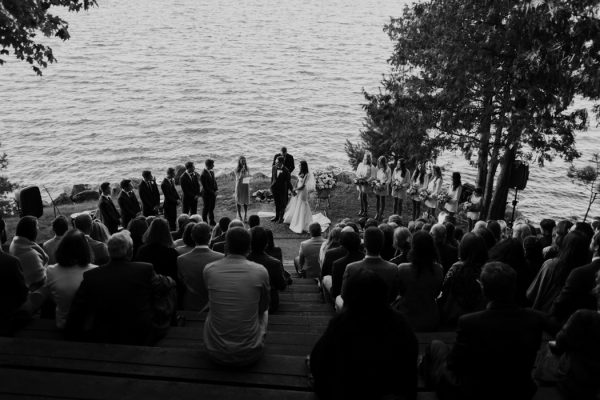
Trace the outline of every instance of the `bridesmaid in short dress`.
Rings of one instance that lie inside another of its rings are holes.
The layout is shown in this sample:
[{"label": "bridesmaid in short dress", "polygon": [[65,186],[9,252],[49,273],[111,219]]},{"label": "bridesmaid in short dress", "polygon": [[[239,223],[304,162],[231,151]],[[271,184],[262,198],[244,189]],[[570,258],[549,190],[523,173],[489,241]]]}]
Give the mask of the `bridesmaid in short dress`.
[{"label": "bridesmaid in short dress", "polygon": [[425,204],[428,209],[429,217],[436,218],[436,210],[438,206],[438,202],[437,197],[442,187],[443,182],[441,168],[437,165],[433,167],[433,179],[429,181],[427,188],[430,193],[429,197],[425,200]]},{"label": "bridesmaid in short dress", "polygon": [[376,197],[376,203],[377,213],[375,217],[376,220],[380,220],[383,218],[385,207],[386,197],[389,193],[390,183],[391,183],[392,173],[391,169],[388,164],[386,156],[380,156],[377,162],[377,167],[376,178],[379,185],[374,188],[374,192]]},{"label": "bridesmaid in short dress", "polygon": [[392,182],[397,185],[392,189],[392,196],[394,199],[394,205],[393,214],[402,215],[403,205],[407,198],[407,190],[411,183],[411,175],[410,171],[406,167],[406,163],[404,159],[399,159],[392,175]]},{"label": "bridesmaid in short dress", "polygon": [[[235,190],[235,196],[238,216],[240,220],[242,220],[241,211],[242,205],[244,210],[244,214],[243,221],[246,222],[247,220],[247,210],[249,202],[249,184],[247,180],[250,176],[249,170],[247,164],[245,156],[240,156],[238,160],[238,165],[234,172],[235,176],[236,183]],[[244,182],[245,178],[247,182]]]}]

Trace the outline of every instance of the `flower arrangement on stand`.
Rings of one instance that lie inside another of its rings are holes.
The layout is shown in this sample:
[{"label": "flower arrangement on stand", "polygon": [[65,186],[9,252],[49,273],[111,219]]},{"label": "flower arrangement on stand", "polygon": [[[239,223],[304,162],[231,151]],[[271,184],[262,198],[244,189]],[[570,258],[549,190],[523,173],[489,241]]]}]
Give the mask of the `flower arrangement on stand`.
[{"label": "flower arrangement on stand", "polygon": [[331,171],[318,170],[314,172],[315,184],[316,191],[319,198],[328,198],[332,189],[336,187],[336,179],[334,173]]}]

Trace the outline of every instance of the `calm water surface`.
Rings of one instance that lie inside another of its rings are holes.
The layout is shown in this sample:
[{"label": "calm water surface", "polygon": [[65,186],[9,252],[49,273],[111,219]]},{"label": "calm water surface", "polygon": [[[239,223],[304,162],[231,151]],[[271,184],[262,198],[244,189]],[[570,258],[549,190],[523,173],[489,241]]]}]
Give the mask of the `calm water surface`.
[{"label": "calm water surface", "polygon": [[[0,69],[0,141],[10,157],[9,175],[13,180],[28,184],[44,185],[55,194],[76,183],[118,182],[122,177],[139,176],[141,169],[152,169],[159,178],[164,168],[190,159],[200,163],[207,157],[216,158],[218,172],[230,171],[240,153],[246,155],[252,170],[266,172],[275,151],[284,144],[297,159],[305,158],[313,166],[348,166],[343,146],[346,139],[356,140],[364,120],[362,88],[376,90],[393,46],[381,29],[391,16],[398,16],[407,1],[362,0],[296,1],[169,0],[99,0],[100,7],[86,13],[68,15],[72,38],[67,43],[52,42],[59,63],[49,67],[40,79],[25,64],[12,61]],[[520,209],[531,217],[582,215],[587,197],[565,177],[565,164],[558,162],[532,171],[528,188],[523,193]],[[448,154],[441,161],[450,170],[461,170],[466,181],[473,180],[474,172],[458,155]],[[578,147],[588,156],[599,147],[600,131],[592,129],[578,138]]]}]

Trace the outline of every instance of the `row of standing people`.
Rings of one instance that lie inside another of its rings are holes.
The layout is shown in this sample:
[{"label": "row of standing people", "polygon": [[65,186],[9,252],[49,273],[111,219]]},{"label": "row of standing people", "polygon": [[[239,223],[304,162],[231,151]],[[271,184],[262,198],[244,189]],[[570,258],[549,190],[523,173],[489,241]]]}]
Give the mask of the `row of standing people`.
[{"label": "row of standing people", "polygon": [[[360,199],[361,209],[357,214],[361,216],[367,216],[368,210],[368,194],[372,190],[376,197],[376,212],[375,219],[380,220],[384,217],[386,202],[386,197],[390,196],[394,199],[393,214],[402,214],[403,204],[408,201],[412,201],[413,211],[412,219],[416,220],[421,215],[421,205],[424,205],[429,216],[435,217],[440,202],[438,196],[443,190],[443,178],[441,168],[428,162],[419,162],[412,173],[407,167],[404,159],[399,159],[393,169],[385,156],[380,156],[374,164],[371,153],[365,152],[363,159],[356,169],[356,184]],[[460,172],[453,172],[452,181],[448,191],[448,200],[444,202],[443,207],[451,215],[455,214],[459,209],[462,192],[462,184]],[[467,210],[467,217],[473,221],[478,220],[482,197],[482,190],[477,188],[469,199],[469,206]]]}]

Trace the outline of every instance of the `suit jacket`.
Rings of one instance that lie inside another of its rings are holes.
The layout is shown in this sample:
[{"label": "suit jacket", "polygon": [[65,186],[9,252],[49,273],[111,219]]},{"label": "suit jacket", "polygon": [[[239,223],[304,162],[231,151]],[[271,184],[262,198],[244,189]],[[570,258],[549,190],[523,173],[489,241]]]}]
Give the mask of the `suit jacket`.
[{"label": "suit jacket", "polygon": [[291,183],[291,176],[289,170],[284,166],[282,169],[280,174],[277,174],[277,167],[273,166],[272,172],[271,183],[271,190],[273,194],[277,193],[282,195],[285,194],[287,195],[288,191],[293,190],[293,187]]},{"label": "suit jacket", "polygon": [[144,214],[148,214],[155,211],[155,210],[160,204],[160,194],[156,183],[153,179],[150,183],[144,180],[140,184],[139,189],[139,193],[140,199],[142,203]]},{"label": "suit jacket", "polygon": [[596,310],[596,306],[597,302],[596,297],[592,291],[595,286],[595,278],[597,273],[600,269],[600,258],[595,260],[591,263],[574,269],[569,275],[561,291],[555,300],[551,309],[552,316],[558,320],[561,324],[565,323],[572,314],[579,309],[585,309]]},{"label": "suit jacket", "polygon": [[299,252],[299,262],[301,269],[304,273],[306,278],[317,278],[321,276],[321,271],[319,261],[319,255],[321,246],[325,240],[323,237],[319,236],[301,242]]},{"label": "suit jacket", "polygon": [[279,153],[274,156],[273,163],[273,165],[275,165],[278,157],[283,156],[284,160],[283,165],[287,168],[290,173],[295,169],[294,157],[288,153],[284,157],[281,153]]},{"label": "suit jacket", "polygon": [[531,399],[537,388],[530,375],[542,340],[542,333],[548,326],[546,318],[539,312],[529,309],[522,309],[514,305],[489,303],[486,310],[459,317],[456,342],[448,358],[448,369],[459,379],[462,399]]},{"label": "suit jacket", "polygon": [[391,303],[395,299],[399,291],[399,282],[398,267],[394,264],[388,261],[383,260],[381,257],[366,257],[362,260],[348,265],[344,273],[342,284],[341,294],[343,299],[345,291],[345,287],[348,277],[350,276],[356,271],[361,268],[365,268],[374,272],[382,278],[388,287],[388,299]]},{"label": "suit jacket", "polygon": [[148,263],[140,263],[121,260],[114,260],[103,266],[85,272],[80,286],[73,300],[65,328],[67,337],[77,340],[88,340],[96,342],[139,345],[147,345],[153,342],[152,309],[153,300],[152,289],[152,281],[155,274],[152,265]]},{"label": "suit jacket", "polygon": [[339,259],[334,261],[332,265],[332,282],[331,295],[334,300],[340,293],[341,295],[341,291],[344,274],[346,269],[349,264],[360,261],[364,258],[364,252],[357,250],[349,253],[345,256]]},{"label": "suit jacket", "polygon": [[184,197],[185,198],[193,198],[200,195],[200,184],[198,179],[198,175],[195,171],[191,176],[187,171],[181,175],[180,179],[180,183]]},{"label": "suit jacket", "polygon": [[172,181],[165,177],[161,185],[161,189],[163,193],[164,197],[164,206],[171,205],[176,205],[178,200],[180,200],[179,194],[176,189],[174,179]]},{"label": "suit jacket", "polygon": [[216,178],[214,176],[214,171],[210,171],[206,169],[204,169],[201,174],[200,179],[203,189],[203,196],[215,196],[218,189]]},{"label": "suit jacket", "polygon": [[29,290],[26,286],[19,259],[4,252],[0,251],[0,332],[2,332],[2,328],[7,319],[11,317],[27,299]]},{"label": "suit jacket", "polygon": [[321,269],[321,277],[328,275],[332,275],[333,263],[337,260],[347,255],[348,253],[346,249],[342,245],[334,248],[328,249],[325,253]]},{"label": "suit jacket", "polygon": [[111,233],[115,232],[118,227],[120,218],[120,214],[117,210],[111,198],[106,197],[101,195],[99,200],[98,207],[100,213],[100,217],[101,221],[105,224]]},{"label": "suit jacket", "polygon": [[269,311],[277,311],[279,304],[279,291],[285,289],[287,285],[284,276],[284,269],[282,264],[279,260],[268,255],[264,252],[259,253],[252,253],[247,257],[249,261],[252,261],[265,267],[269,274],[271,299],[270,304]]},{"label": "suit jacket", "polygon": [[177,262],[178,275],[183,285],[186,289],[183,301],[183,309],[188,310],[201,310],[208,304],[208,293],[205,285],[203,276],[204,268],[210,263],[222,259],[224,255],[206,248],[196,247],[189,252],[178,257]]},{"label": "suit jacket", "polygon": [[128,222],[136,216],[141,211],[139,203],[133,191],[129,194],[122,190],[118,198],[118,202],[121,213],[123,228],[127,229]]}]

